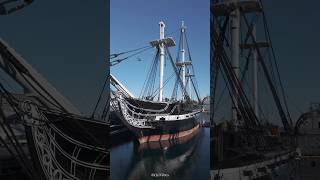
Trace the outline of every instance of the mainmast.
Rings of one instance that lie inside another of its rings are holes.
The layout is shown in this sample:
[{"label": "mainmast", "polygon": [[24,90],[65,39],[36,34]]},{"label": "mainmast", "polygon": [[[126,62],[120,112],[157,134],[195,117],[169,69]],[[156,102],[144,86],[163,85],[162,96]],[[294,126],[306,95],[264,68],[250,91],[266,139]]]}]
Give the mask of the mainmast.
[{"label": "mainmast", "polygon": [[[181,52],[181,56],[182,76],[183,86],[185,89],[186,85],[186,75],[185,70],[186,72],[185,61],[185,52],[184,37],[185,30],[184,21],[182,21],[181,26],[181,44],[182,42],[180,52]],[[182,97],[184,100],[184,96],[182,92]]]},{"label": "mainmast", "polygon": [[187,77],[188,79],[189,93],[190,100],[192,100],[192,79],[191,79],[193,75],[192,74],[190,68],[188,68],[188,72]]},{"label": "mainmast", "polygon": [[[176,45],[172,37],[169,37],[165,38],[165,23],[162,21],[159,22],[160,34],[160,39],[155,40],[150,42],[150,45],[158,49],[158,52],[157,57],[159,57],[160,64],[159,75],[159,99],[157,99],[161,102],[162,102],[164,98],[163,95],[164,89],[163,91],[164,85],[164,68],[165,54],[166,48],[168,48]],[[169,52],[168,54],[170,55]]]},{"label": "mainmast", "polygon": [[[246,41],[245,44],[240,44],[241,22],[241,16],[247,13],[261,12],[261,7],[259,1],[255,0],[239,1],[241,0],[225,0],[227,1],[217,2],[213,4],[212,9],[216,17],[225,17],[230,14],[229,18],[230,18],[231,43],[231,63],[232,69],[237,79],[240,80],[240,48],[250,49],[253,56],[253,64],[252,68],[253,76],[252,82],[253,80],[253,108],[256,115],[258,115],[258,77],[257,73],[258,63],[258,56],[256,48],[254,43],[249,44]],[[239,126],[238,111],[240,104],[238,88],[234,88],[231,93],[232,102],[232,119],[235,124],[235,126]],[[249,34],[256,30],[254,26],[253,28],[249,29]],[[265,46],[265,43],[262,43],[262,46]]]},{"label": "mainmast", "polygon": [[[253,48],[253,102],[255,115],[259,118],[258,100],[258,56],[256,48]],[[255,42],[256,40],[256,25],[254,25],[252,29],[252,35],[254,36]]]},{"label": "mainmast", "polygon": [[[164,61],[165,55],[164,44],[163,42],[159,44],[160,54],[160,75],[159,84],[160,82],[159,87],[159,101],[162,102],[163,100],[163,86],[164,70]],[[160,43],[164,38],[164,33],[165,25],[163,21],[161,21],[159,22],[160,28]]]},{"label": "mainmast", "polygon": [[[231,36],[232,40],[231,57],[231,64],[234,72],[237,78],[239,79],[240,65],[239,67],[240,57],[240,11],[239,6],[235,6],[237,7],[231,12]],[[238,117],[237,113],[238,105],[238,91],[236,90],[234,90],[232,95],[233,101],[234,102],[232,108],[232,118],[236,125],[238,124]],[[240,1],[238,0],[229,0],[232,2],[237,3]]]}]

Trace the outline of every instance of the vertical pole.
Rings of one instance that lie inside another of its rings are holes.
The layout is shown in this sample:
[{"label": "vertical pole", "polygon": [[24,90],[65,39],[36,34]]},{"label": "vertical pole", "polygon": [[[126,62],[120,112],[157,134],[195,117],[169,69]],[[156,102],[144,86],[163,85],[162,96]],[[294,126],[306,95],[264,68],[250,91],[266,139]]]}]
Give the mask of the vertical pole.
[{"label": "vertical pole", "polygon": [[[239,68],[240,54],[240,45],[239,47],[240,39],[240,12],[239,8],[236,8],[231,14],[231,31],[232,39],[231,60],[232,58],[231,64],[234,72],[237,78],[239,78],[239,74],[240,66]],[[238,93],[236,89],[233,93],[232,97],[234,101],[234,103],[232,109],[232,117],[237,127],[238,121],[237,111],[238,107]],[[237,0],[234,2],[237,3]]]},{"label": "vertical pole", "polygon": [[[181,38],[182,36],[181,42],[182,40],[181,48],[180,53],[181,51],[181,56],[182,60],[181,58],[182,66],[182,75],[183,87],[186,88],[186,80],[185,65],[185,51],[184,47],[185,49],[184,42],[184,31],[185,33],[184,21],[182,21],[181,28]],[[182,94],[183,98],[184,98],[183,92]]]},{"label": "vertical pole", "polygon": [[[258,59],[257,50],[255,47],[253,50],[253,98],[254,110],[257,117],[259,118],[258,100],[258,68]],[[255,24],[252,30],[252,33],[254,37],[254,38],[256,42],[256,27]]]},{"label": "vertical pole", "polygon": [[[159,93],[159,101],[162,102],[163,100],[163,86],[164,70],[164,58],[165,54],[164,50],[164,46],[163,42],[159,44],[160,52],[160,76],[159,80],[160,78]],[[162,21],[159,23],[160,27],[160,40],[163,40],[164,38],[164,31],[165,25],[163,21]]]},{"label": "vertical pole", "polygon": [[191,75],[190,67],[189,65],[188,71],[188,75],[189,81],[188,79],[189,83],[189,95],[191,101],[192,99],[192,88]]}]

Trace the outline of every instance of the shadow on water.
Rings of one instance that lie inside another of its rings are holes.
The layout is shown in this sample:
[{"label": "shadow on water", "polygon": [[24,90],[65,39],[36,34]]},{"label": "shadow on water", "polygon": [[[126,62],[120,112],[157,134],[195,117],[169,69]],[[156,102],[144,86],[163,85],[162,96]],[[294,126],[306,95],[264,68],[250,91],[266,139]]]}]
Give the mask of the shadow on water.
[{"label": "shadow on water", "polygon": [[126,180],[124,179],[133,180],[158,179],[210,179],[209,170],[209,143],[210,133],[209,128],[201,128],[194,136],[181,139],[177,141],[166,141],[151,143],[140,145],[135,141],[131,141],[113,148],[111,150],[111,180]]}]

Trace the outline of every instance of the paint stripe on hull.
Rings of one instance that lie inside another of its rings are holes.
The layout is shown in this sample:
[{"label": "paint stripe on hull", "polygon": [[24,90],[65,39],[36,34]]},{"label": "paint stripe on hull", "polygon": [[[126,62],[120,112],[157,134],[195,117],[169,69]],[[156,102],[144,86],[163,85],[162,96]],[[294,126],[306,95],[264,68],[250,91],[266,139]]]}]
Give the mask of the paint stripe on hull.
[{"label": "paint stripe on hull", "polygon": [[169,140],[173,140],[179,138],[185,137],[194,134],[199,128],[199,124],[198,124],[191,129],[184,131],[179,132],[172,134],[167,134],[155,135],[145,136],[141,137],[138,139],[140,144],[142,144],[148,142],[153,142]]}]

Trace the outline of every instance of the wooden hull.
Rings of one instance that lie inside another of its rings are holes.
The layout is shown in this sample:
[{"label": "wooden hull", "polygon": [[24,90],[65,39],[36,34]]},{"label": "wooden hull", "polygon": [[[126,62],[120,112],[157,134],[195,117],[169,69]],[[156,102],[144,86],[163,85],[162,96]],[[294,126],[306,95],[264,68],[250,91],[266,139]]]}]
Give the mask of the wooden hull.
[{"label": "wooden hull", "polygon": [[107,140],[109,132],[109,125],[106,123],[66,114],[60,114],[49,112],[43,112],[38,110],[35,106],[31,106],[30,113],[31,116],[26,115],[25,120],[26,121],[25,126],[30,153],[35,169],[36,178],[41,180],[62,179],[76,179],[105,180],[109,175],[109,156]]}]

